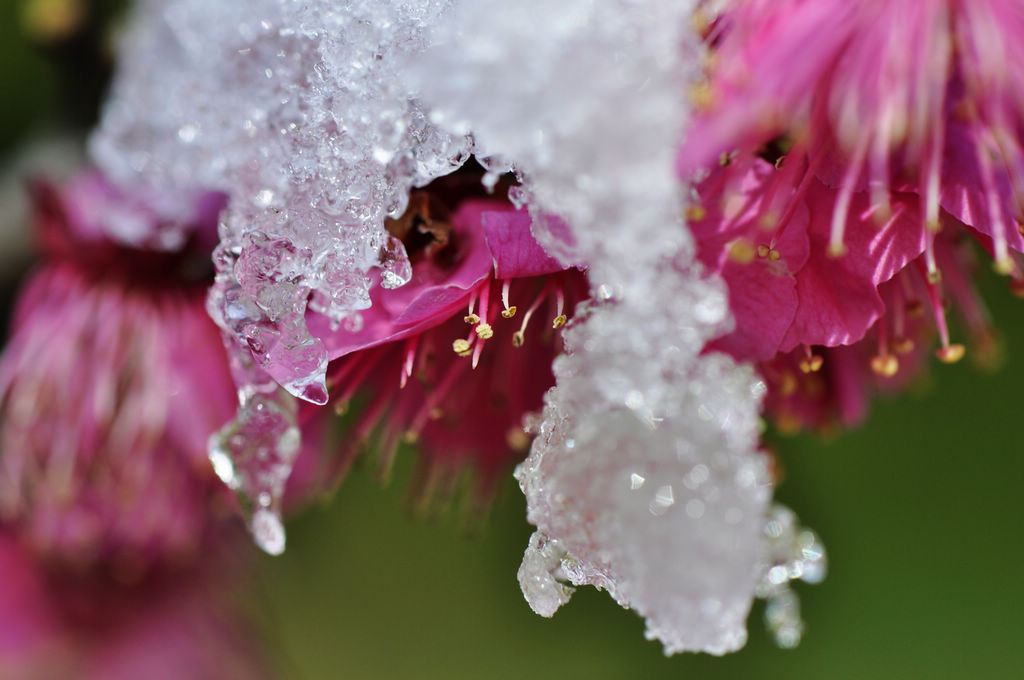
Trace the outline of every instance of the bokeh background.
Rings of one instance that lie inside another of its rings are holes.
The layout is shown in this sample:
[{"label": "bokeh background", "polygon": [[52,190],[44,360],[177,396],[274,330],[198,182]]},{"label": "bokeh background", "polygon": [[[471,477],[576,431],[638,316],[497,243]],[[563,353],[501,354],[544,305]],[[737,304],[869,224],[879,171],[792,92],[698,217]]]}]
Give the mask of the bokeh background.
[{"label": "bokeh background", "polygon": [[[550,621],[533,615],[522,598],[515,576],[529,533],[524,500],[510,477],[481,527],[461,516],[457,506],[429,518],[416,515],[405,500],[415,454],[402,450],[394,475],[385,487],[374,477],[372,464],[357,465],[335,495],[289,522],[289,549],[282,558],[260,557],[249,601],[286,678],[592,678],[1015,678],[1020,672],[1020,641],[1024,636],[1024,461],[1021,428],[1024,411],[1024,302],[1011,297],[1003,280],[983,270],[980,286],[1004,339],[1005,363],[996,372],[977,369],[967,360],[950,367],[935,361],[929,376],[903,395],[876,403],[865,427],[829,438],[768,436],[780,458],[784,477],[776,495],[822,536],[829,551],[830,574],[819,587],[798,585],[808,629],[801,647],[793,651],[775,649],[765,634],[759,605],[751,612],[750,641],[743,651],[722,659],[699,655],[664,657],[658,644],[644,640],[642,620],[593,589],[583,589]],[[31,263],[20,184],[27,172],[63,174],[79,162],[81,140],[95,116],[109,62],[110,37],[123,1],[0,0],[0,300],[4,319],[18,279]]]}]

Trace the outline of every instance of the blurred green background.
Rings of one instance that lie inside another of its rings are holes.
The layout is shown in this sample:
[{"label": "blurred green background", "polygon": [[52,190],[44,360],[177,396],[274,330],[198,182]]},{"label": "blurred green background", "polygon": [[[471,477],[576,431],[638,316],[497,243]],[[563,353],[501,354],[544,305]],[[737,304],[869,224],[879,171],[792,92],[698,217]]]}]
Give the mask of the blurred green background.
[{"label": "blurred green background", "polygon": [[[981,287],[1006,340],[1007,365],[997,373],[978,372],[967,361],[951,367],[934,362],[929,380],[907,394],[875,404],[868,426],[827,442],[808,436],[776,440],[785,478],[776,495],[821,535],[829,551],[830,574],[821,586],[798,585],[808,629],[801,647],[789,652],[773,648],[764,631],[760,606],[751,614],[751,640],[743,651],[722,659],[698,655],[664,658],[658,644],[643,640],[643,621],[593,589],[583,589],[550,621],[532,614],[519,592],[515,574],[531,528],[524,521],[524,500],[511,478],[501,492],[483,529],[469,536],[455,519],[413,520],[406,509],[406,481],[412,473],[412,456],[401,455],[392,483],[381,489],[368,465],[356,467],[330,503],[312,509],[289,523],[289,551],[281,558],[260,557],[253,602],[287,678],[593,678],[999,678],[1019,675],[1019,641],[1024,635],[1022,500],[1024,469],[1017,425],[1023,420],[1017,400],[1024,384],[1024,303],[1010,297],[1003,282],[986,273]],[[121,3],[66,0],[5,0],[0,3],[0,160],[5,167],[32,142],[67,132],[80,135],[89,123],[104,70],[107,36],[103,30],[87,30],[72,42],[51,41],[26,19],[26,6],[42,4],[51,13],[76,4],[96,12],[94,26],[103,26]],[[3,282],[13,280],[23,264],[4,263]]]}]

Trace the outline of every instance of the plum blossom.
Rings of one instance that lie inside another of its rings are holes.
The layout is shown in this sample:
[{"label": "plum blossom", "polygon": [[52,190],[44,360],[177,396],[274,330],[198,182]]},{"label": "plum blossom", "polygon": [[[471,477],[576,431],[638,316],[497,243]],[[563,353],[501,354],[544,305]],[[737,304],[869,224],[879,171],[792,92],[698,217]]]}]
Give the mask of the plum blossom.
[{"label": "plum blossom", "polygon": [[[204,299],[211,271],[208,259],[223,195],[207,192],[154,196],[113,186],[98,172],[86,171],[61,189],[42,180],[32,185],[36,233],[44,258],[21,292],[12,325],[13,334],[0,361],[0,553],[5,578],[0,597],[0,669],[6,677],[262,677],[244,621],[231,602],[231,586],[246,569],[230,496],[215,477],[205,454],[208,434],[233,415],[234,390],[219,332],[205,314]],[[121,232],[144,240],[150,248],[125,247],[110,234]]]},{"label": "plum blossom", "polygon": [[[950,363],[964,356],[965,345],[951,341],[945,303],[952,302],[982,363],[996,356],[995,333],[971,282],[975,261],[964,242],[977,241],[1019,290],[1021,239],[1016,224],[1020,158],[1018,87],[995,61],[1012,58],[1013,35],[1023,16],[1013,3],[930,2],[904,6],[877,2],[821,3],[795,1],[779,3],[739,2],[729,5],[708,29],[709,55],[707,80],[695,92],[700,109],[678,154],[679,169],[687,175],[700,166],[714,167],[695,188],[699,203],[689,212],[704,264],[722,273],[729,286],[738,329],[714,345],[740,358],[759,361],[772,389],[767,408],[789,401],[797,385],[822,381],[793,379],[786,366],[816,372],[833,353],[821,349],[857,345],[862,361],[837,383],[838,363],[828,384],[847,386],[874,382],[853,374],[869,367],[887,390],[902,383],[922,365],[917,359],[931,332],[939,338],[938,358]],[[857,423],[864,410],[844,387],[829,411],[843,423]],[[929,311],[931,331],[912,320]],[[772,376],[791,376],[774,383]]]},{"label": "plum blossom", "polygon": [[369,292],[374,305],[351,324],[333,330],[320,318],[310,316],[310,327],[319,332],[333,360],[327,376],[335,410],[346,411],[355,396],[365,399],[346,438],[350,444],[335,461],[342,466],[371,441],[375,443],[381,472],[387,471],[400,441],[414,442],[421,456],[421,473],[415,483],[422,500],[445,495],[465,468],[476,472],[476,501],[485,501],[510,465],[523,456],[530,440],[523,428],[525,416],[540,409],[544,392],[554,383],[549,366],[561,347],[559,330],[587,291],[583,274],[552,259],[530,234],[531,215],[495,197],[473,198],[483,192],[478,177],[463,171],[413,193],[407,213],[387,224],[389,231],[404,244],[413,268],[411,282],[395,290],[377,284]]}]

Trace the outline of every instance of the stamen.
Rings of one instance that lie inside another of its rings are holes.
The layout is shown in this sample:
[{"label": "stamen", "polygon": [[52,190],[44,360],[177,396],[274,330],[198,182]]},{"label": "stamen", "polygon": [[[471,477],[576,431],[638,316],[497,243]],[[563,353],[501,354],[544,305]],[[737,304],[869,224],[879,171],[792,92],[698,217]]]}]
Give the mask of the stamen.
[{"label": "stamen", "polygon": [[1007,238],[1007,225],[1001,206],[986,148],[991,138],[978,126],[974,126],[975,133],[978,137],[975,147],[978,162],[990,220],[992,227],[994,258],[993,268],[998,274],[1008,274],[1012,271],[1013,263],[1009,253]]},{"label": "stamen", "polygon": [[795,394],[799,385],[797,377],[790,371],[786,370],[781,374],[779,390],[782,397],[789,397]]},{"label": "stamen", "polygon": [[728,247],[728,258],[732,261],[738,264],[748,264],[753,261],[755,254],[755,249],[751,241],[745,238],[741,237],[733,241]]},{"label": "stamen", "polygon": [[543,287],[532,303],[525,313],[519,330],[514,333],[512,339],[513,346],[520,347],[525,343],[525,331],[531,318],[534,313],[545,299],[552,285],[549,279]]},{"label": "stamen", "polygon": [[555,289],[556,299],[556,316],[553,321],[553,328],[556,329],[561,328],[567,322],[567,318],[564,313],[564,292],[560,285],[557,285]]},{"label": "stamen", "polygon": [[925,283],[933,313],[934,319],[940,338],[941,346],[936,352],[936,356],[945,363],[955,363],[963,357],[965,350],[963,345],[950,343],[948,325],[937,282],[930,279],[920,260],[916,260],[919,269],[925,279]]},{"label": "stamen", "polygon": [[833,257],[840,257],[845,254],[847,249],[844,242],[844,235],[851,199],[863,166],[870,138],[870,134],[866,132],[854,150],[854,154],[844,174],[833,210],[828,250],[828,254]]},{"label": "stamen", "polygon": [[409,338],[406,342],[406,350],[400,378],[400,389],[405,387],[409,377],[411,377],[415,361],[416,353],[420,336],[416,335]]},{"label": "stamen", "polygon": [[935,131],[930,140],[928,158],[926,162],[925,177],[925,191],[922,196],[923,210],[926,229],[930,231],[937,231],[940,225],[939,218],[939,201],[940,181],[942,154],[943,134],[940,121],[940,129]]},{"label": "stamen", "polygon": [[529,447],[532,438],[524,432],[521,426],[512,426],[506,433],[506,443],[511,450],[518,452],[525,452]]},{"label": "stamen", "polygon": [[460,357],[466,357],[470,355],[471,351],[471,344],[468,340],[461,338],[454,340],[452,346],[453,351]]},{"label": "stamen", "polygon": [[892,213],[890,198],[888,168],[888,148],[891,141],[893,122],[893,110],[891,104],[886,106],[880,119],[877,133],[874,139],[874,146],[871,156],[871,169],[870,196],[873,214],[877,224],[882,225],[888,220]]},{"label": "stamen", "polygon": [[925,278],[927,283],[934,285],[941,281],[941,274],[937,266],[936,261],[934,244],[935,234],[935,230],[926,230],[925,239],[926,237],[925,252]]},{"label": "stamen", "polygon": [[686,208],[684,214],[687,222],[697,222],[703,220],[707,213],[706,209],[702,206],[698,204],[692,204]]},{"label": "stamen", "polygon": [[482,289],[480,299],[480,317],[484,320],[474,328],[478,338],[473,350],[471,363],[473,370],[477,367],[482,353],[485,340],[493,336],[493,330],[489,323],[489,316],[488,316],[490,297],[490,286],[491,280],[488,278],[485,282]]},{"label": "stamen", "polygon": [[809,346],[804,345],[805,358],[801,359],[799,366],[802,372],[806,374],[819,371],[823,364],[823,356],[814,354]]},{"label": "stamen", "polygon": [[898,359],[895,355],[888,353],[875,355],[871,360],[870,364],[873,372],[882,377],[893,377],[899,371],[899,363]]},{"label": "stamen", "polygon": [[506,319],[512,318],[516,313],[518,307],[509,305],[509,297],[511,280],[506,279],[503,284],[502,293],[503,311],[501,312],[501,316]]}]

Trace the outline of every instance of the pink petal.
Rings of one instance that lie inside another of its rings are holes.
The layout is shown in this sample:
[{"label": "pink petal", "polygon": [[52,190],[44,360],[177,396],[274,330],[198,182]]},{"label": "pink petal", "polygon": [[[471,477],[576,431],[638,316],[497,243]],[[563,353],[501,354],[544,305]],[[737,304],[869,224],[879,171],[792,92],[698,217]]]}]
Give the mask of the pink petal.
[{"label": "pink petal", "polygon": [[[964,123],[955,120],[949,125],[944,152],[940,201],[941,207],[959,220],[989,237],[995,237],[995,220],[990,213],[982,174],[978,161],[976,147],[979,142]],[[1013,220],[1020,219],[1020,209],[1016,204],[1010,176],[1005,168],[998,167],[993,159],[993,173],[994,189],[1005,226],[1004,235],[1009,246],[1019,252],[1024,252],[1024,241]],[[1016,167],[1014,171],[1024,178],[1024,168]]]},{"label": "pink petal", "polygon": [[855,193],[847,221],[845,238],[846,254],[837,258],[827,255],[833,209],[837,192],[818,184],[808,192],[806,200],[811,214],[810,239],[811,255],[806,265],[797,275],[796,290],[800,301],[794,321],[782,343],[782,351],[789,351],[801,345],[845,345],[859,340],[884,311],[885,306],[877,290],[877,285],[890,279],[900,270],[923,253],[925,246],[925,235],[916,195],[898,194],[893,196],[893,217],[879,228],[868,210],[868,196]]},{"label": "pink petal", "polygon": [[[528,213],[518,210],[490,210],[483,213],[483,227],[485,238],[493,259],[496,279],[509,279],[543,275],[563,270],[567,268],[550,256],[535,239],[530,229],[532,221]],[[556,217],[548,217],[555,234],[565,230],[564,222]]]},{"label": "pink petal", "polygon": [[739,238],[747,239],[753,245],[770,242],[773,235],[760,228],[764,208],[762,203],[776,172],[771,165],[755,158],[748,170],[735,165],[717,171],[697,188],[707,214],[701,219],[692,223],[691,228],[698,244],[698,257],[704,265],[720,273],[728,286],[731,308],[736,324],[735,331],[709,344],[709,349],[724,351],[741,360],[761,361],[773,358],[793,319],[797,306],[794,273],[804,266],[809,252],[807,229],[809,220],[806,209],[800,206],[780,234],[776,235],[774,246],[780,257],[775,262],[761,256],[746,264],[729,259],[731,243]]}]

